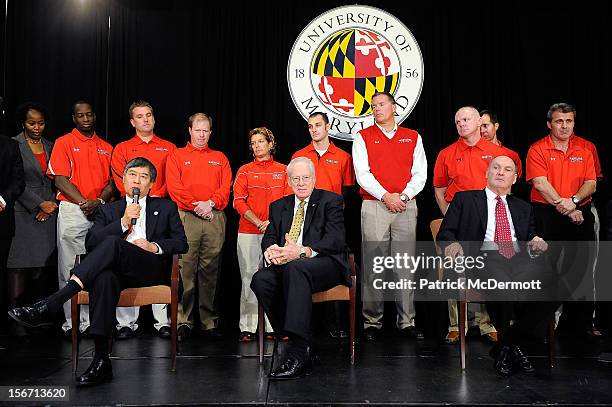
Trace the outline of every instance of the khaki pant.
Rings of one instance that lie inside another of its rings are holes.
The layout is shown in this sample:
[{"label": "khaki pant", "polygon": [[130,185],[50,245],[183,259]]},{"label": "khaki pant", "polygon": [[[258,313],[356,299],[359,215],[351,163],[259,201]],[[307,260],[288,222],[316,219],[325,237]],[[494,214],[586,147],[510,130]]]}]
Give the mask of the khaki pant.
[{"label": "khaki pant", "polygon": [[[258,301],[250,286],[253,275],[257,272],[262,256],[261,242],[263,238],[263,234],[254,234],[238,233],[237,242],[237,254],[241,277],[242,285],[240,303],[240,316],[239,327],[241,332],[249,332],[253,333],[257,330],[258,316]],[[272,332],[272,328],[266,315],[265,332]]]},{"label": "khaki pant", "polygon": [[[497,332],[495,328],[490,321],[490,317],[486,309],[485,304],[477,304],[480,310],[475,312],[475,322],[478,324],[481,335],[485,335],[493,332]],[[449,322],[449,326],[448,331],[458,331],[458,305],[456,300],[448,300]],[[468,329],[467,318],[467,311],[466,314],[466,322],[465,326],[466,334]]]},{"label": "khaki pant", "polygon": [[220,267],[221,253],[225,236],[226,217],[223,211],[213,210],[214,215],[212,221],[203,219],[190,212],[179,210],[179,215],[184,227],[189,249],[187,253],[183,255],[180,261],[180,272],[183,285],[183,295],[178,308],[178,324],[193,327],[194,323],[194,306],[197,296],[200,320],[205,330],[216,328],[219,316],[215,306],[215,297],[217,289],[218,272]]},{"label": "khaki pant", "polygon": [[[85,254],[85,238],[88,231],[94,223],[86,218],[78,205],[70,202],[60,201],[58,213],[57,226],[58,268],[58,283],[60,289],[65,287],[70,278],[71,272],[74,267],[76,255]],[[79,330],[82,332],[90,326],[89,315],[89,307],[86,305],[81,306]],[[70,302],[63,303],[64,314],[66,319],[62,326],[63,331],[70,330],[72,326]]]},{"label": "khaki pant", "polygon": [[[401,251],[411,256],[415,255],[417,215],[418,211],[415,200],[408,201],[406,211],[399,213],[393,213],[388,210],[383,202],[372,200],[364,200],[362,204],[361,213],[362,242],[398,242]],[[363,298],[363,306],[364,328],[373,327],[378,329],[382,328],[382,322],[384,307],[383,294],[381,290],[375,290],[370,282],[375,275],[370,270],[369,275],[364,275]],[[415,325],[414,290],[396,290],[395,302],[397,310],[397,318],[396,325],[400,329]],[[391,245],[389,253],[382,255],[391,255]],[[364,268],[364,273],[368,272]]]}]

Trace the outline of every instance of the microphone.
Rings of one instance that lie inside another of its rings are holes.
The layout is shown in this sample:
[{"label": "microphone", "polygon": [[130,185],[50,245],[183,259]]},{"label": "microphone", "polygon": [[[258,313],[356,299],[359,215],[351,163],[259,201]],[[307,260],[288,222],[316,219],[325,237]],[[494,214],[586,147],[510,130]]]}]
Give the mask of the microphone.
[{"label": "microphone", "polygon": [[[138,204],[139,202],[140,190],[137,186],[132,189],[133,203]],[[131,225],[136,225],[137,221],[137,218],[133,218],[132,220],[131,218]]]}]

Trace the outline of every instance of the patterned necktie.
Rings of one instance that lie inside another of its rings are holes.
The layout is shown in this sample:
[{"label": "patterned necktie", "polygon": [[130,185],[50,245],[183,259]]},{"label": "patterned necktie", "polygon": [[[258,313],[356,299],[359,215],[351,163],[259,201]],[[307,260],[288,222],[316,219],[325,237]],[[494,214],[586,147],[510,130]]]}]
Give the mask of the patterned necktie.
[{"label": "patterned necktie", "polygon": [[514,248],[512,243],[511,230],[507,214],[505,204],[499,195],[495,198],[497,201],[495,209],[495,223],[494,242],[498,243],[499,252],[502,256],[508,259],[512,258],[515,254]]},{"label": "patterned necktie", "polygon": [[[298,208],[293,218],[292,224],[289,233],[290,238],[295,242],[297,242],[300,234],[301,229],[304,219],[304,207],[305,201],[301,200],[298,206]],[[288,243],[286,241],[285,245]]]}]

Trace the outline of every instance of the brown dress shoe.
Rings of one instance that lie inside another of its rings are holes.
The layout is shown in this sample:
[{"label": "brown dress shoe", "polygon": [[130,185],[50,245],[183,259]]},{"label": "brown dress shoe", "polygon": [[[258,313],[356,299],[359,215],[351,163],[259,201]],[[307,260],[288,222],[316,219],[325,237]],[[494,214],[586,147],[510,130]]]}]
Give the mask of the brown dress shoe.
[{"label": "brown dress shoe", "polygon": [[482,335],[487,341],[493,344],[497,343],[498,341],[498,337],[497,332],[489,332],[489,333]]},{"label": "brown dress shoe", "polygon": [[459,342],[459,332],[457,331],[449,331],[445,339],[445,341],[449,344],[455,344]]}]

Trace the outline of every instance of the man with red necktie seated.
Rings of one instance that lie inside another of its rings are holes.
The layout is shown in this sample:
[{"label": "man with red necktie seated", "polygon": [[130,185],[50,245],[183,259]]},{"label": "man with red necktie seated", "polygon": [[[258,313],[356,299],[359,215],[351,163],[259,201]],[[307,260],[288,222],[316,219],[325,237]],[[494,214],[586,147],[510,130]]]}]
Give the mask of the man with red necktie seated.
[{"label": "man with red necktie seated", "polygon": [[[480,279],[494,278],[498,281],[523,281],[541,278],[543,289],[550,288],[546,275],[540,267],[543,263],[538,256],[547,250],[548,244],[536,235],[532,209],[530,204],[510,194],[512,185],[517,181],[517,170],[514,161],[506,156],[499,156],[492,160],[487,171],[487,184],[484,189],[457,192],[448,209],[436,239],[444,251],[444,255],[456,259],[460,256],[483,256],[485,266],[483,270],[476,270]],[[530,373],[536,370],[519,347],[519,342],[552,313],[558,304],[541,294],[537,299],[550,301],[532,302],[524,301],[523,292],[516,290],[516,296],[513,292],[485,294],[486,304],[492,320],[498,331],[498,341],[491,353],[495,358],[495,369],[501,375],[508,376],[515,370]],[[514,314],[514,325],[509,324]]]}]

